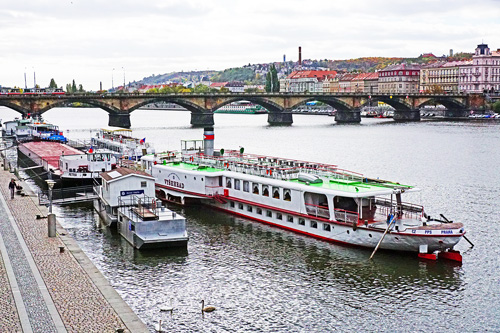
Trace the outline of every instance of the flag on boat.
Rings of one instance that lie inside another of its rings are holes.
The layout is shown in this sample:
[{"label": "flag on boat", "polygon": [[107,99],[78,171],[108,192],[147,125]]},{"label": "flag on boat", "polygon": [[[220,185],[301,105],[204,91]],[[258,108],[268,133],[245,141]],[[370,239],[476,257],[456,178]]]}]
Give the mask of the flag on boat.
[{"label": "flag on boat", "polygon": [[140,144],[144,144],[146,139],[147,138],[144,138],[140,140]]},{"label": "flag on boat", "polygon": [[93,153],[93,149],[92,145],[91,145],[88,151],[88,153]]}]

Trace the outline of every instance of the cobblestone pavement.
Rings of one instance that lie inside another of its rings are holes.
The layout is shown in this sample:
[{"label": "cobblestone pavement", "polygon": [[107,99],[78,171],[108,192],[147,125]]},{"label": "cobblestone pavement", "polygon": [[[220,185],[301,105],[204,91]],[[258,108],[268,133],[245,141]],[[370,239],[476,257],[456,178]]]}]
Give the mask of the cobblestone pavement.
[{"label": "cobblestone pavement", "polygon": [[21,325],[19,317],[16,308],[14,299],[7,275],[2,256],[0,256],[0,323],[0,332],[21,332]]},{"label": "cobblestone pavement", "polygon": [[[36,215],[47,216],[46,208],[38,206],[37,198],[28,196],[17,196],[12,201],[8,192],[8,183],[13,175],[8,172],[0,170],[0,190],[29,250],[58,313],[68,332],[115,332],[117,328],[125,328],[125,324],[74,256],[71,251],[60,252],[60,247],[65,246],[60,237],[48,238],[47,233],[47,219],[36,219]],[[15,246],[8,251],[27,313],[34,332],[49,332],[56,331],[53,320],[46,315],[50,312],[40,297],[38,287],[31,277],[21,256],[19,258]],[[9,318],[0,318],[0,331],[20,331],[19,321],[13,310],[12,293],[8,287],[8,283],[2,283],[6,278],[3,267],[0,268],[0,288],[5,296],[0,301],[0,312]],[[0,226],[5,245],[14,241],[9,235],[4,216],[0,216],[1,221]],[[58,231],[64,230],[59,226]]]}]

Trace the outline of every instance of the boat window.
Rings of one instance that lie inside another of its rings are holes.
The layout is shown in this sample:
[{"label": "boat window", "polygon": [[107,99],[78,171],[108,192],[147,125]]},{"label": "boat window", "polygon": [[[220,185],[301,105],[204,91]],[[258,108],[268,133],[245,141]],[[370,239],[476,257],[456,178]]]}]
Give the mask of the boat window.
[{"label": "boat window", "polygon": [[334,204],[335,210],[343,210],[351,212],[357,212],[358,210],[358,206],[354,199],[354,198],[338,196],[335,196],[333,202],[334,200]]},{"label": "boat window", "polygon": [[229,178],[227,178],[226,183],[226,188],[231,188],[232,184],[231,183],[231,179]]},{"label": "boat window", "polygon": [[303,218],[299,218],[298,224],[301,225],[305,225],[305,219]]},{"label": "boat window", "polygon": [[256,214],[262,215],[262,209],[261,208],[257,208],[256,212],[258,213]]},{"label": "boat window", "polygon": [[230,207],[233,208],[235,207],[235,204],[232,200],[230,203]]},{"label": "boat window", "polygon": [[255,184],[254,182],[253,187],[253,194],[257,194],[258,196],[259,192],[259,184]]},{"label": "boat window", "polygon": [[273,198],[278,199],[280,198],[280,192],[278,187],[273,187]]},{"label": "boat window", "polygon": [[267,210],[266,213],[267,217],[272,217],[272,211]]},{"label": "boat window", "polygon": [[263,185],[262,194],[264,196],[270,197],[269,196],[269,190],[267,185]]},{"label": "boat window", "polygon": [[324,225],[323,223],[323,230],[326,231],[331,231],[331,227],[330,225],[325,223]]},{"label": "boat window", "polygon": [[287,217],[287,221],[293,223],[293,216],[289,215]]},{"label": "boat window", "polygon": [[317,222],[315,221],[310,221],[310,227],[313,228],[317,228]]},{"label": "boat window", "polygon": [[243,204],[239,203],[238,207],[240,208],[238,209],[243,209]]},{"label": "boat window", "polygon": [[243,191],[245,192],[249,192],[249,182],[247,181],[243,181]]},{"label": "boat window", "polygon": [[291,201],[291,191],[288,189],[284,189],[284,191],[283,200],[287,201]]},{"label": "boat window", "polygon": [[282,220],[282,214],[281,213],[277,213],[276,219],[277,218],[278,220]]},{"label": "boat window", "polygon": [[141,188],[147,187],[147,182],[145,181],[141,181]]},{"label": "boat window", "polygon": [[247,207],[247,211],[250,212],[254,211],[253,210],[252,206],[248,205]]},{"label": "boat window", "polygon": [[240,180],[236,179],[234,181],[234,189],[236,190],[240,190]]}]

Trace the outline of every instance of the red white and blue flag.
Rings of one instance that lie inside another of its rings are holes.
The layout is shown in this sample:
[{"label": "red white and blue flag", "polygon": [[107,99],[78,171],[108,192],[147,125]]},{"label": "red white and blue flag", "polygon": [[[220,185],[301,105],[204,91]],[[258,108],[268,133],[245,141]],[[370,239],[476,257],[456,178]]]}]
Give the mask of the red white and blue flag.
[{"label": "red white and blue flag", "polygon": [[93,153],[93,148],[91,145],[88,151],[88,153]]},{"label": "red white and blue flag", "polygon": [[140,144],[144,144],[146,139],[147,138],[144,138],[140,140]]}]

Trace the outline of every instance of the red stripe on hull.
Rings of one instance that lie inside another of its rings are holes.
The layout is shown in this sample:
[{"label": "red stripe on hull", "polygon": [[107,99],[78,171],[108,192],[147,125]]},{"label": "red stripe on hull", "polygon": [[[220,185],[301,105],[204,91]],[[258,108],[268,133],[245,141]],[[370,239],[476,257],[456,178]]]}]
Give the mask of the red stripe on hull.
[{"label": "red stripe on hull", "polygon": [[[350,226],[351,224],[309,215],[293,211],[286,210],[279,208],[265,205],[246,200],[228,196],[223,196],[224,199],[252,205],[265,209],[276,211],[286,214],[297,216],[343,226]],[[462,237],[466,233],[458,234],[420,234],[398,233],[391,231],[390,234],[395,235],[418,237]],[[172,191],[188,194],[208,199],[212,199],[214,197],[203,194],[183,190],[167,186],[160,184],[156,184],[156,186]],[[271,222],[264,221],[262,222],[274,225],[282,228],[300,233],[307,234],[317,238],[321,238],[323,237],[307,233],[294,229],[274,224]],[[210,206],[236,214],[237,215],[246,217],[246,218],[258,220],[253,217],[241,214],[213,205]],[[368,229],[363,226],[358,225],[358,228],[366,229],[372,232],[382,233],[386,230],[372,228]],[[328,238],[325,238],[327,240],[334,241]],[[349,242],[344,244],[350,244]]]}]

